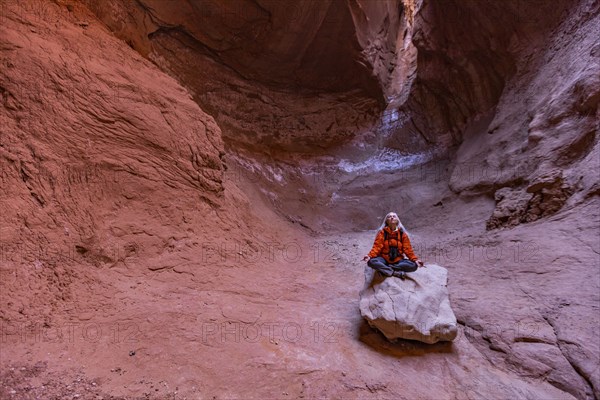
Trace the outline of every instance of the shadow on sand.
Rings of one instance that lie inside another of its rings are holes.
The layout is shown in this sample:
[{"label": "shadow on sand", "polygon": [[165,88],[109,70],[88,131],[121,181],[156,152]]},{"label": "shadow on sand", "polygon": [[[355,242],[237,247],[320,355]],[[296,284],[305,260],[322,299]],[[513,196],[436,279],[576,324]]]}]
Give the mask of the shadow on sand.
[{"label": "shadow on sand", "polygon": [[381,332],[376,329],[371,327],[363,318],[358,327],[358,336],[359,340],[376,351],[380,353],[398,358],[409,356],[419,356],[438,353],[453,353],[453,342],[440,342],[433,344],[429,344],[413,340],[398,339],[394,342],[389,341]]}]

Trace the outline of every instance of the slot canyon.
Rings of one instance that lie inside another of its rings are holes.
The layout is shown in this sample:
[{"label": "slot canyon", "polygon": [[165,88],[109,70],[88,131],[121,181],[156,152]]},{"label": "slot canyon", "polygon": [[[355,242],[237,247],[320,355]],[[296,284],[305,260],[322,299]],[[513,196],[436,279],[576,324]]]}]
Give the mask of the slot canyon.
[{"label": "slot canyon", "polygon": [[[592,0],[0,0],[0,203],[0,399],[600,399],[600,2]],[[369,268],[364,260],[386,215],[396,211],[425,270],[435,264],[447,268],[447,292],[458,326],[455,340],[430,344],[412,340],[390,341],[362,317],[358,299]]]}]

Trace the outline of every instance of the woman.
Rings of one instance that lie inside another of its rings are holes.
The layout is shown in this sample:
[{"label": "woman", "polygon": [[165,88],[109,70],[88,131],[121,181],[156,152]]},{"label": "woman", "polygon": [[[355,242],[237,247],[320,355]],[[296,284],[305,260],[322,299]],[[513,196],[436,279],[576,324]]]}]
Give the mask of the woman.
[{"label": "woman", "polygon": [[374,269],[386,277],[392,276],[405,279],[405,273],[417,270],[418,266],[423,267],[423,263],[414,253],[408,236],[396,213],[390,211],[385,218],[378,232],[373,246],[369,254],[362,259],[367,262],[368,266]]}]

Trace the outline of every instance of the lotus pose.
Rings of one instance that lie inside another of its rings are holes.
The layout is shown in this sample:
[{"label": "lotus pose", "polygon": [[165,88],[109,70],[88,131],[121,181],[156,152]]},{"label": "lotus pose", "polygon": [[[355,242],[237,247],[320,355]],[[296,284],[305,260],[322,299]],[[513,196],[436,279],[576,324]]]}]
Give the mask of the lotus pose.
[{"label": "lotus pose", "polygon": [[363,259],[371,267],[387,278],[392,276],[405,279],[405,273],[415,271],[419,266],[424,267],[423,263],[414,253],[408,236],[396,213],[390,212],[386,216],[378,232],[371,250]]}]

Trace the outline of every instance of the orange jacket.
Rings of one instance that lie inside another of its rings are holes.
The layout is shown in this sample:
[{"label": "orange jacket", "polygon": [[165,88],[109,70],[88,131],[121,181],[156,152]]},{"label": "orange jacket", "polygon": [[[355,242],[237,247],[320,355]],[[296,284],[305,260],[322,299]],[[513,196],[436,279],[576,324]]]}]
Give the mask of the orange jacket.
[{"label": "orange jacket", "polygon": [[[401,243],[398,236],[401,230],[393,231],[387,226],[385,228],[379,231],[376,237],[372,248],[368,255],[371,258],[381,256],[389,263],[396,263],[403,259],[403,253],[413,262],[419,258],[414,254],[408,235],[403,231]],[[393,260],[389,259],[389,249],[394,246],[398,246],[398,257]],[[384,238],[384,230],[388,233],[386,241]]]}]

